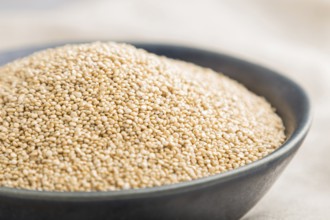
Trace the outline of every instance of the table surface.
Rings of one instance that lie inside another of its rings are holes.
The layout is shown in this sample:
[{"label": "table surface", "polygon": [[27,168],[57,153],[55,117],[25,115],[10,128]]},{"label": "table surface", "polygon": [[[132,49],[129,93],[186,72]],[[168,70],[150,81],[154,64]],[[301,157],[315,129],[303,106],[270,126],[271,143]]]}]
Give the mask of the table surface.
[{"label": "table surface", "polygon": [[29,4],[19,0],[0,0],[0,51],[8,50],[32,45],[65,41],[100,39],[126,40],[173,43],[204,48],[227,53],[264,65],[284,73],[302,85],[308,92],[312,100],[314,116],[314,121],[310,132],[305,142],[294,159],[270,191],[243,219],[248,220],[257,219],[298,219],[330,219],[330,165],[329,161],[330,151],[330,13],[330,0],[281,0],[273,1],[251,0],[242,1],[236,0],[198,0],[194,1],[184,0],[151,1],[145,0],[136,1],[130,0],[114,1],[70,0],[30,0]]}]

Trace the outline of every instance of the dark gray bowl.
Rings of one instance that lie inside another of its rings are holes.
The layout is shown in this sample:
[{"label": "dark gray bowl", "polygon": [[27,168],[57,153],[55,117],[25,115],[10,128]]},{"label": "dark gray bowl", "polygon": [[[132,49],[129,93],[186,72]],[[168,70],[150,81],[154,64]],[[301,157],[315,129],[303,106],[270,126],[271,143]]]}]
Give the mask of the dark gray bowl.
[{"label": "dark gray bowl", "polygon": [[[169,219],[173,220],[228,219],[237,219],[241,217],[256,204],[272,185],[297,151],[308,131],[311,121],[309,100],[305,93],[297,84],[285,77],[275,72],[260,66],[225,55],[208,51],[178,46],[154,44],[137,44],[135,45],[154,53],[188,61],[222,72],[242,83],[252,91],[267,98],[277,110],[285,124],[288,138],[285,144],[268,156],[249,165],[224,173],[188,182],[145,189],[102,192],[44,192],[6,188],[0,188],[0,219],[9,220],[37,220],[41,219],[54,220],[91,220],[101,219],[126,220],[130,219],[153,220]],[[49,45],[47,46],[30,48],[0,54],[0,65],[38,50],[57,45]]]}]

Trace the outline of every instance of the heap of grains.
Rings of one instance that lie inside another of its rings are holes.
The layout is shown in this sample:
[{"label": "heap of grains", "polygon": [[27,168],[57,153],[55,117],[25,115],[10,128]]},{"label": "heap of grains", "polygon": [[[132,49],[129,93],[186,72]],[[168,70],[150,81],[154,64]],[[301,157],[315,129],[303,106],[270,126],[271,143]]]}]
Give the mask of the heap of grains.
[{"label": "heap of grains", "polygon": [[151,187],[191,180],[231,170],[257,160],[269,154],[281,145],[285,139],[283,123],[266,100],[252,93],[239,83],[211,70],[188,63],[158,56],[126,44],[98,43],[71,45],[39,52],[8,64],[0,68],[0,186],[51,191],[99,191]]}]

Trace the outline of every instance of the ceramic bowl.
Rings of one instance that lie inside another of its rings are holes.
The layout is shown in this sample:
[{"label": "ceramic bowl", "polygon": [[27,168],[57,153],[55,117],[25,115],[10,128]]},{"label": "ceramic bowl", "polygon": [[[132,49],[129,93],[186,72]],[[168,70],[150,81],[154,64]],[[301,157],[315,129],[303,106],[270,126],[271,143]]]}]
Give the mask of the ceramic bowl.
[{"label": "ceramic bowl", "polygon": [[[263,67],[246,61],[222,54],[204,50],[172,45],[141,43],[136,44],[136,46],[157,54],[187,61],[219,71],[240,82],[253,92],[264,97],[276,108],[278,113],[283,119],[286,129],[287,140],[280,148],[262,159],[245,166],[224,173],[187,182],[151,188],[130,190],[99,192],[55,192],[24,190],[0,187],[0,219],[9,220],[94,220],[98,219],[105,220],[163,220],[168,219],[173,220],[228,219],[239,219],[253,207],[269,189],[288,164],[302,143],[311,123],[309,99],[303,89],[290,79],[278,73]],[[0,53],[0,66],[10,61],[31,54],[35,51],[59,45],[47,45]]]}]

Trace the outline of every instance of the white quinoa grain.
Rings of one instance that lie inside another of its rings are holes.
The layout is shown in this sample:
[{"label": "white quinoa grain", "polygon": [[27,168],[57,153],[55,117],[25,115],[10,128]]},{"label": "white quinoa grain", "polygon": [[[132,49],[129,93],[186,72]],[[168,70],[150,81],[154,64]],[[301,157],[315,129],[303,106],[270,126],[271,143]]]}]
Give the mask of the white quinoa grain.
[{"label": "white quinoa grain", "polygon": [[252,93],[239,83],[211,70],[188,63],[158,56],[125,44],[98,43],[71,45],[42,51],[0,67],[0,186],[39,190],[60,191],[99,191],[151,187],[195,179],[231,170],[262,158],[277,149],[285,139],[283,123],[266,100]]}]

